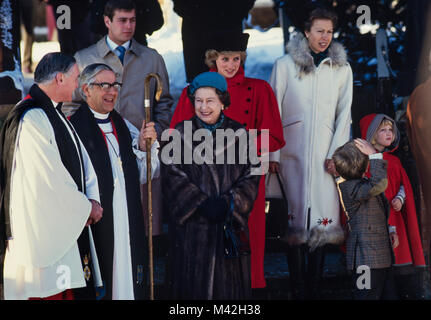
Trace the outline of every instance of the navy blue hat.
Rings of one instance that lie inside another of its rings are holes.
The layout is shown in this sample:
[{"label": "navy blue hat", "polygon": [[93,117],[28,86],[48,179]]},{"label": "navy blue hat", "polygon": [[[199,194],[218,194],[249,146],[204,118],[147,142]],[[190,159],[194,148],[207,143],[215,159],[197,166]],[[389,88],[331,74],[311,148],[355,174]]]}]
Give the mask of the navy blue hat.
[{"label": "navy blue hat", "polygon": [[189,86],[189,90],[190,94],[194,94],[196,90],[202,87],[212,87],[217,89],[222,92],[226,92],[227,90],[227,83],[224,77],[218,73],[216,72],[205,72],[196,76],[193,80]]}]

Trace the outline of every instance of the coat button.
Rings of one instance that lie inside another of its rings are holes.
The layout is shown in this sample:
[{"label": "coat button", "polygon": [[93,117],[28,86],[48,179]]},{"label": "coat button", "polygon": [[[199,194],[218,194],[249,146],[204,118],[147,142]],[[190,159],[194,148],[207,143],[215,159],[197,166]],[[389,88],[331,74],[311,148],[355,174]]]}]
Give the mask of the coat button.
[{"label": "coat button", "polygon": [[243,123],[244,126],[247,127],[247,123]]},{"label": "coat button", "polygon": [[250,91],[252,88],[250,87],[246,88]]},{"label": "coat button", "polygon": [[251,99],[249,98],[246,99],[247,102],[251,102]]},{"label": "coat button", "polygon": [[245,110],[245,114],[248,114],[250,112],[247,110]]}]

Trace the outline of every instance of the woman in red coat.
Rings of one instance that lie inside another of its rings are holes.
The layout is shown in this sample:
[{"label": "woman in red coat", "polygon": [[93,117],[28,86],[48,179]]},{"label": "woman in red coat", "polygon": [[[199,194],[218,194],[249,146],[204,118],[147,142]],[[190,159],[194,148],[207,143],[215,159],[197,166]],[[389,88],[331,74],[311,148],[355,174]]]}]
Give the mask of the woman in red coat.
[{"label": "woman in red coat", "polygon": [[426,267],[418,225],[414,198],[412,188],[408,177],[399,159],[391,153],[397,149],[400,138],[396,125],[393,119],[383,114],[370,114],[361,119],[360,126],[362,138],[370,142],[379,152],[383,152],[383,157],[388,163],[387,167],[388,185],[385,194],[390,206],[390,213],[388,222],[391,227],[395,227],[395,231],[398,235],[399,245],[394,249],[395,259],[395,266],[413,265],[422,267]]},{"label": "woman in red coat", "polygon": [[[269,130],[269,145],[260,145],[258,138],[258,156],[281,149],[285,144],[277,101],[269,84],[263,80],[245,77],[243,67],[246,57],[246,50],[249,34],[242,33],[238,35],[228,34],[221,34],[214,38],[214,47],[206,52],[206,63],[212,72],[217,72],[224,76],[228,84],[228,91],[231,97],[231,106],[225,111],[225,115],[243,124],[247,130],[258,129],[258,134],[264,129]],[[252,288],[264,288],[266,284],[264,276],[265,223],[265,215],[264,211],[265,203],[265,179],[261,179],[258,196],[254,204],[248,223],[250,232],[249,237],[249,244],[251,251],[251,282]],[[178,122],[192,118],[194,114],[194,109],[187,95],[187,88],[184,88],[177,105],[170,125],[173,129]]]}]

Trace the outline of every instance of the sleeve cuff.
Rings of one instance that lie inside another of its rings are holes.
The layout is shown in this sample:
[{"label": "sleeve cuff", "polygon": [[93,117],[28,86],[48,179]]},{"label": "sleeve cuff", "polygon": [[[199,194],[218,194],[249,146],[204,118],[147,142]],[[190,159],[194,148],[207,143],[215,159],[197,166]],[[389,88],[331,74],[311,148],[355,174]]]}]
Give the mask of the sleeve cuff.
[{"label": "sleeve cuff", "polygon": [[[151,179],[159,178],[160,174],[160,162],[158,157],[159,147],[159,142],[156,140],[153,144],[151,148],[151,175],[152,175]],[[146,152],[138,151],[141,153],[139,157],[137,154],[138,169],[140,170],[140,180],[141,184],[143,184],[147,183],[146,154]]]},{"label": "sleeve cuff", "polygon": [[383,158],[383,154],[381,153],[376,153],[369,155],[369,158],[370,160],[374,159],[378,159],[382,160]]},{"label": "sleeve cuff", "polygon": [[269,155],[269,161],[276,162],[280,162],[280,150],[276,150],[278,151],[270,152]]}]

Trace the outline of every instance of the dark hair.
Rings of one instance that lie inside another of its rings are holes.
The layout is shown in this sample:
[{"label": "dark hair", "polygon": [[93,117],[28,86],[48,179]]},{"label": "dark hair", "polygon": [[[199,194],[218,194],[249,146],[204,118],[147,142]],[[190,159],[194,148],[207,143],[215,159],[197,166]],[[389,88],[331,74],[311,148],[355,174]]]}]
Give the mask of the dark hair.
[{"label": "dark hair", "polygon": [[136,10],[136,7],[134,1],[130,0],[109,0],[106,4],[104,8],[104,16],[106,16],[112,21],[114,16],[115,10],[120,10],[129,11]]},{"label": "dark hair", "polygon": [[[214,88],[216,93],[224,107],[226,109],[230,106],[231,102],[229,92],[227,91],[223,92],[215,88]],[[193,93],[195,94],[191,94],[189,90],[187,90],[187,94],[194,108],[195,106],[195,95],[197,90]],[[208,88],[212,88],[214,87],[210,87]]]},{"label": "dark hair", "polygon": [[368,166],[368,156],[363,153],[358,149],[353,141],[350,141],[338,148],[337,148],[333,155],[332,159],[334,160],[335,167],[340,176],[347,180],[356,179],[361,179]]},{"label": "dark hair", "polygon": [[54,78],[57,73],[66,73],[76,64],[76,60],[73,56],[63,53],[57,52],[46,54],[41,60],[37,66],[34,75],[34,81],[37,83],[42,83],[50,81]]},{"label": "dark hair", "polygon": [[324,8],[317,8],[310,12],[307,20],[304,24],[304,30],[306,31],[310,31],[312,25],[314,20],[319,19],[327,20],[331,20],[333,25],[333,28],[336,29],[338,18],[336,13],[331,10]]}]

